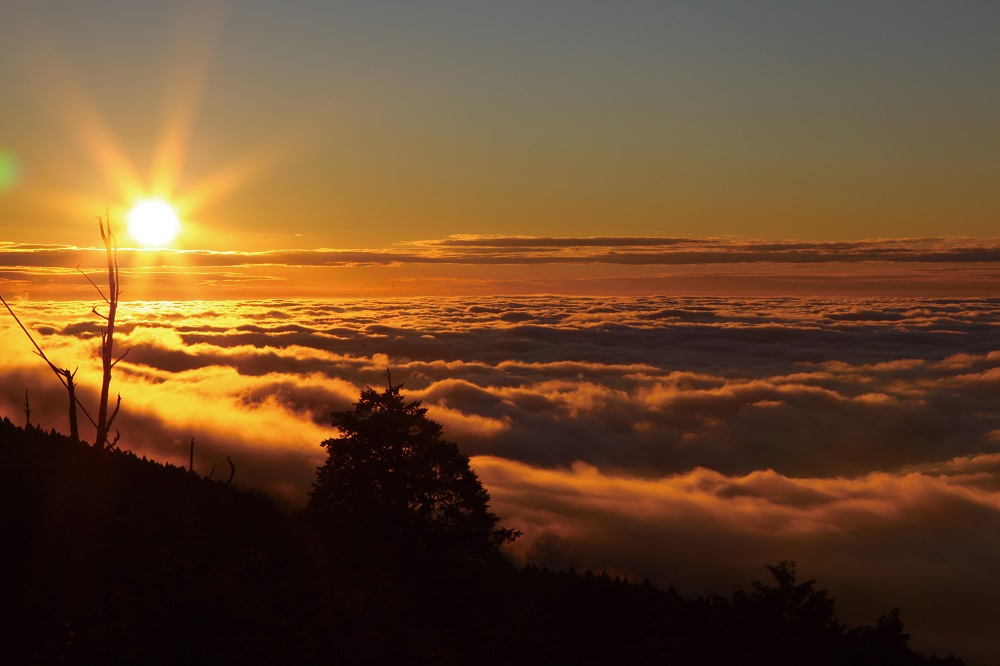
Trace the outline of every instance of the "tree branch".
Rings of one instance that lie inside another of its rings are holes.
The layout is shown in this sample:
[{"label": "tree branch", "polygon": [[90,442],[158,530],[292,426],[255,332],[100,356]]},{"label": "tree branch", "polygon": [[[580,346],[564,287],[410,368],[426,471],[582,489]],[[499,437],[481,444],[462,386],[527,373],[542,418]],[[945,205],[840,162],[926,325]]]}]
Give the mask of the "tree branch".
[{"label": "tree branch", "polygon": [[109,433],[112,424],[119,411],[121,404],[121,397],[120,392],[117,396],[117,403],[113,411],[107,420],[106,425],[106,429]]},{"label": "tree branch", "polygon": [[[81,273],[91,284],[98,292],[99,294],[106,303],[110,305],[110,300],[104,294],[100,287],[85,273],[80,269],[78,264],[77,271]],[[99,316],[103,316],[96,312],[96,307],[93,312]],[[102,224],[102,240],[104,236],[103,228]]]},{"label": "tree branch", "polygon": [[111,364],[112,368],[116,366],[119,362],[126,358],[129,353],[135,346],[130,346],[122,355]]}]

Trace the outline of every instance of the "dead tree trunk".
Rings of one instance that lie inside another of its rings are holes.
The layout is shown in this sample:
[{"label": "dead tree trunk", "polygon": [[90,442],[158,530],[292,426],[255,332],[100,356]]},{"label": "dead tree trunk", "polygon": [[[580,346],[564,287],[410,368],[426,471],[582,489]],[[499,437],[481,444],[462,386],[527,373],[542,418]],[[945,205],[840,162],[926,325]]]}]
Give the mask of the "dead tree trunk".
[{"label": "dead tree trunk", "polygon": [[63,376],[69,396],[69,414],[70,434],[71,438],[74,443],[79,443],[79,433],[77,417],[77,405],[75,393],[75,371],[71,373],[68,369],[63,369],[58,372]]},{"label": "dead tree trunk", "polygon": [[[35,353],[42,358],[56,375],[67,390],[69,395],[69,415],[71,435],[75,443],[79,441],[77,421],[77,407],[79,406],[90,421],[94,423],[92,418],[84,407],[80,405],[75,395],[75,385],[74,381],[76,370],[71,373],[68,369],[60,369],[49,359],[7,302],[0,295],[0,301],[11,315],[35,348]],[[30,424],[30,408],[28,404],[28,396],[26,391],[25,407],[27,418]]]},{"label": "dead tree trunk", "polygon": [[[121,404],[121,394],[117,398],[117,402],[110,414],[108,407],[112,369],[128,354],[129,349],[117,359],[114,358],[114,339],[117,310],[120,294],[120,286],[117,242],[110,225],[110,213],[108,209],[104,218],[98,216],[100,234],[106,250],[108,278],[108,295],[104,294],[96,283],[84,274],[108,305],[108,315],[100,315],[95,307],[92,312],[105,319],[107,325],[102,331],[101,355],[102,359],[102,380],[98,418],[96,422],[78,400],[75,394],[75,371],[57,368],[47,357],[6,301],[0,296],[0,300],[32,343],[37,353],[60,379],[69,394],[69,415],[71,436],[74,442],[79,442],[77,415],[78,405],[97,430],[94,448],[95,482],[99,488],[104,452],[107,446],[113,449],[118,440],[118,436],[109,444],[108,440],[110,431]],[[30,410],[26,392],[25,408],[27,421],[30,425]]]},{"label": "dead tree trunk", "polygon": [[108,313],[106,317],[107,326],[102,332],[101,354],[103,371],[97,425],[96,450],[98,471],[100,470],[103,453],[110,429],[110,422],[108,412],[108,402],[113,361],[113,352],[115,325],[119,293],[117,251],[115,240],[110,228],[109,214],[106,222],[99,220],[100,233],[106,250],[108,269],[108,295],[105,299],[108,305]]},{"label": "dead tree trunk", "polygon": [[[102,331],[101,357],[102,361],[102,380],[98,416],[96,424],[97,435],[94,447],[96,476],[99,480],[105,448],[109,445],[108,440],[111,427],[121,405],[121,397],[119,393],[115,409],[109,414],[109,398],[112,369],[127,355],[128,351],[116,360],[114,356],[114,339],[117,310],[120,294],[120,286],[117,242],[110,225],[110,214],[108,210],[104,219],[98,216],[99,228],[106,251],[108,279],[108,295],[104,294],[98,286],[88,277],[108,307],[108,315],[100,315],[94,307],[93,312],[106,320],[106,326]],[[117,436],[110,446],[118,441]]]}]

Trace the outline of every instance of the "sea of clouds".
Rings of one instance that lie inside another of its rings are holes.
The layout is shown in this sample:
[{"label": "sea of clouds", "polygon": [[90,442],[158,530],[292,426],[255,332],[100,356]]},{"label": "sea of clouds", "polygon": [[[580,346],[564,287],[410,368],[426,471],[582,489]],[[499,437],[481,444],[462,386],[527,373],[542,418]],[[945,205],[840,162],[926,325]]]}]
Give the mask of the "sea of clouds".
[{"label": "sea of clouds", "polygon": [[[503,524],[525,532],[509,553],[517,561],[616,573],[677,587],[682,594],[727,593],[730,585],[766,577],[763,564],[791,558],[837,596],[842,617],[868,623],[897,604],[918,648],[1000,659],[989,635],[999,623],[1000,549],[1000,299],[875,299],[482,297],[379,300],[122,302],[117,347],[128,354],[116,369],[113,391],[121,392],[120,447],[184,466],[194,437],[196,471],[228,475],[227,455],[237,464],[236,483],[265,490],[290,507],[303,504],[331,430],[330,411],[349,409],[364,385],[401,384],[466,452],[490,493]],[[84,302],[20,302],[13,308],[57,367],[77,368],[80,398],[95,411],[101,322]],[[0,412],[22,423],[27,389],[34,423],[67,431],[65,392],[9,316],[0,329],[3,348]],[[83,416],[83,436],[94,436]]]}]

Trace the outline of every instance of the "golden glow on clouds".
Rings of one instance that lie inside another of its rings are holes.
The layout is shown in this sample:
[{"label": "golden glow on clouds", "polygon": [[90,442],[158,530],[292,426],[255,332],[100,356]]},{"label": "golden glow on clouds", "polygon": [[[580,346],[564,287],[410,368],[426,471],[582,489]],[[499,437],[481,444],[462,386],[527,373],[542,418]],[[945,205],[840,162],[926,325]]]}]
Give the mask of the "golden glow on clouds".
[{"label": "golden glow on clouds", "polygon": [[[203,223],[191,222],[191,196],[173,202],[183,223],[175,248],[123,249],[119,258],[128,275],[132,299],[401,297],[518,294],[552,294],[598,296],[664,295],[691,296],[841,296],[968,297],[993,296],[1000,287],[1000,239],[927,239],[855,241],[848,243],[665,238],[451,238],[365,250],[330,249],[249,251],[190,249],[190,242],[221,237],[225,230],[209,231]],[[105,263],[103,251],[62,244],[0,242],[0,264],[25,292],[47,301],[90,297],[75,272],[64,267],[81,266],[99,271]],[[603,313],[574,312],[571,317],[601,322]],[[213,188],[200,188],[191,192],[207,193]]]},{"label": "golden glow on clouds", "polygon": [[[525,531],[511,554],[546,566],[603,569],[662,584],[677,583],[683,594],[720,591],[715,585],[761,578],[761,563],[793,558],[846,600],[869,595],[857,622],[870,622],[893,603],[905,607],[909,628],[966,625],[947,591],[971,594],[993,577],[1000,541],[982,536],[1000,533],[1000,442],[994,408],[1000,391],[1000,350],[996,350],[996,304],[990,299],[574,299],[549,297],[430,299],[143,303],[120,310],[120,344],[134,350],[116,369],[113,388],[124,396],[119,425],[124,445],[140,454],[186,466],[190,437],[197,438],[195,470],[203,474],[233,456],[239,484],[266,489],[291,504],[301,504],[324,452],[319,442],[334,435],[328,413],[350,407],[362,386],[383,386],[385,367],[470,456],[505,524]],[[99,327],[86,304],[26,302],[14,306],[57,366],[79,366],[78,394],[92,406],[100,382]],[[65,430],[65,394],[11,320],[0,320],[1,359],[0,414],[17,415],[30,388],[33,423]],[[974,617],[991,637],[1000,614],[993,606]]]}]

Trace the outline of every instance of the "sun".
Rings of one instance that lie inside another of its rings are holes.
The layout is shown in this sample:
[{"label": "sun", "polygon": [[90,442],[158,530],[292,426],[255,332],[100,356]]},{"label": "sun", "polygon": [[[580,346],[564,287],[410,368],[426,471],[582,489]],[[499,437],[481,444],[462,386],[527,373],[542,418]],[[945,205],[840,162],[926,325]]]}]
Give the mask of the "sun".
[{"label": "sun", "polygon": [[171,243],[177,235],[180,229],[180,222],[175,208],[164,200],[153,198],[148,198],[137,201],[126,215],[129,233],[141,245],[149,247],[162,247]]}]

